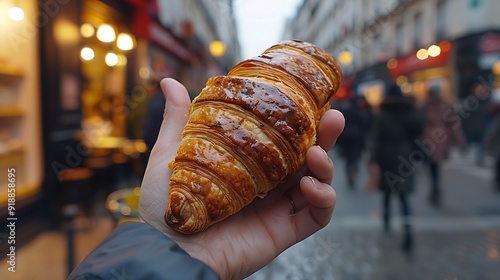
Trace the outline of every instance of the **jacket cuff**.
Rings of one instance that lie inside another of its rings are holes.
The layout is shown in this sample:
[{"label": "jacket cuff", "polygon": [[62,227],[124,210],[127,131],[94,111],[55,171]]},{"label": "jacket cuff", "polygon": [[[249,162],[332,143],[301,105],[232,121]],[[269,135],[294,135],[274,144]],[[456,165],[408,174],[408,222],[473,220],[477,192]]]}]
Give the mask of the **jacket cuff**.
[{"label": "jacket cuff", "polygon": [[219,279],[213,270],[202,262],[191,257],[174,242],[162,233],[145,223],[139,222],[127,222],[120,225],[94,249],[70,275],[67,279],[187,279]]}]

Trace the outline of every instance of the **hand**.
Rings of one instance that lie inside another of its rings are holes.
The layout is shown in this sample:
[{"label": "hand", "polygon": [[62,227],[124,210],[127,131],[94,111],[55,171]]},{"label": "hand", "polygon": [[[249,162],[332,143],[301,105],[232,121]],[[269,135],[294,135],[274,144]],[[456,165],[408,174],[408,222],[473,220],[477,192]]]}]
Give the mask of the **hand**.
[{"label": "hand", "polygon": [[[186,89],[173,79],[164,79],[160,84],[166,96],[166,107],[163,121],[156,144],[152,150],[142,185],[140,200],[140,214],[142,220],[164,233],[175,242],[192,257],[202,261],[209,266],[223,279],[240,279],[250,275],[270,262],[284,250],[309,236],[328,224],[332,215],[336,198],[335,192],[330,185],[333,178],[333,164],[324,150],[331,149],[344,126],[344,118],[340,112],[331,110],[324,115],[320,122],[317,135],[317,146],[310,148],[306,154],[307,173],[297,174],[272,191],[263,199],[257,198],[242,210],[223,221],[212,226],[203,232],[192,235],[183,235],[168,227],[163,218],[167,203],[169,188],[168,184],[172,171],[166,166],[174,158],[181,139],[181,133],[186,123],[190,102]],[[290,217],[291,203],[286,194],[289,194],[295,205],[296,215]]]}]

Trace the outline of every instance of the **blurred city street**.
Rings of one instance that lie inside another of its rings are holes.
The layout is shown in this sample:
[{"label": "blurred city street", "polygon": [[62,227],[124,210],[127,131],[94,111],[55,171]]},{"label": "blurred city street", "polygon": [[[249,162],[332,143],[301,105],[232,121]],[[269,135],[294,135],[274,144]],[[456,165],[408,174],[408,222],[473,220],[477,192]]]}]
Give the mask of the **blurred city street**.
[{"label": "blurred city street", "polygon": [[418,168],[416,179],[416,188],[410,199],[414,217],[415,244],[414,253],[407,255],[401,251],[401,225],[398,201],[393,198],[393,215],[392,232],[386,236],[382,230],[380,215],[381,194],[365,191],[366,168],[362,168],[356,189],[352,190],[347,187],[343,163],[334,150],[329,153],[335,164],[335,175],[333,185],[337,193],[337,203],[332,221],[325,229],[282,254],[269,265],[248,278],[252,280],[277,279],[381,279],[385,280],[400,279],[439,279],[448,280],[471,279],[498,279],[500,272],[500,194],[493,189],[492,174],[488,161],[483,167],[477,167],[475,157],[477,150],[471,148],[464,156],[454,152],[451,158],[443,167],[443,204],[441,208],[432,207],[427,201],[429,184],[426,180],[427,172],[424,167]]},{"label": "blurred city street", "polygon": [[[0,47],[0,279],[65,279],[89,255],[110,233],[124,221],[139,221],[139,214],[148,223],[178,225],[180,220],[208,225],[218,223],[298,170],[305,159],[312,169],[315,164],[305,152],[311,143],[338,136],[336,146],[327,152],[335,164],[335,176],[332,185],[338,195],[332,220],[324,229],[280,254],[274,261],[247,278],[251,280],[296,279],[396,280],[403,279],[500,279],[500,16],[500,1],[474,0],[32,0],[28,1],[0,0],[0,33],[5,35]],[[258,236],[252,240],[259,244],[270,228],[254,233],[255,223],[236,219],[238,234]],[[228,261],[227,243],[202,242],[221,262]],[[125,255],[137,264],[136,252],[127,255],[113,249],[104,273]],[[159,264],[161,280],[182,269]],[[313,227],[295,221],[296,234],[312,232]],[[292,230],[279,229],[279,238],[296,242]],[[247,254],[237,253],[234,259],[255,268]],[[324,114],[327,108],[339,110],[346,120],[342,134],[342,117]],[[157,249],[156,238],[137,238]],[[293,212],[302,205],[288,196]],[[229,231],[230,241],[243,246],[235,234]],[[332,204],[331,194],[318,197]],[[173,244],[192,252],[173,237]],[[393,176],[374,179],[378,173]],[[234,275],[250,271],[241,267]],[[99,275],[100,279],[124,277]],[[130,249],[129,242],[118,242]],[[192,227],[193,232],[207,227]]]}]

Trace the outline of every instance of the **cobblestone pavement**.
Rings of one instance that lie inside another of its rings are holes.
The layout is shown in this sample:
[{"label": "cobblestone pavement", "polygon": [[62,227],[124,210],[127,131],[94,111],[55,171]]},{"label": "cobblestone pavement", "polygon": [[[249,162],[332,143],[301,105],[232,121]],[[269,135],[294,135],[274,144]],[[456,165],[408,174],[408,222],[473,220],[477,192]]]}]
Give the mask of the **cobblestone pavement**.
[{"label": "cobblestone pavement", "polygon": [[397,201],[393,200],[393,231],[388,235],[383,234],[380,223],[380,195],[376,193],[369,193],[363,190],[363,185],[366,180],[366,167],[360,169],[359,184],[355,190],[351,190],[346,187],[343,165],[333,151],[329,153],[335,163],[335,177],[333,185],[337,192],[337,204],[332,222],[317,234],[287,250],[266,267],[249,277],[250,280],[271,279],[377,279],[385,280],[408,279],[441,279],[445,280],[478,279],[500,279],[500,194],[494,191],[492,184],[492,173],[489,165],[481,167],[475,165],[474,149],[466,155],[460,156],[453,154],[450,160],[444,165],[442,178],[444,198],[443,207],[435,209],[427,203],[428,188],[427,173],[423,166],[416,169],[416,190],[410,198],[414,215],[413,224],[415,239],[415,248],[412,254],[405,254],[400,250],[401,236],[400,222]]}]

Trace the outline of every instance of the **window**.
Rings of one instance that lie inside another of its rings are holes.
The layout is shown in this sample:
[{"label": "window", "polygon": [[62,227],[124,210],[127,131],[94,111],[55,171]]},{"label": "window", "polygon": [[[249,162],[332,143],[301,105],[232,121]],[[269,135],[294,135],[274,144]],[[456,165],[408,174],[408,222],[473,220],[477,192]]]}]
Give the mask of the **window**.
[{"label": "window", "polygon": [[399,22],[396,27],[396,50],[397,56],[400,56],[404,54],[404,26],[402,22]]},{"label": "window", "polygon": [[447,28],[447,17],[446,8],[447,2],[446,0],[442,0],[437,2],[436,13],[437,18],[436,23],[436,37],[437,41],[439,41],[445,39],[446,32]]},{"label": "window", "polygon": [[423,24],[422,13],[418,12],[420,13],[416,13],[414,17],[414,23],[413,42],[413,47],[416,48],[420,47],[423,33]]}]

